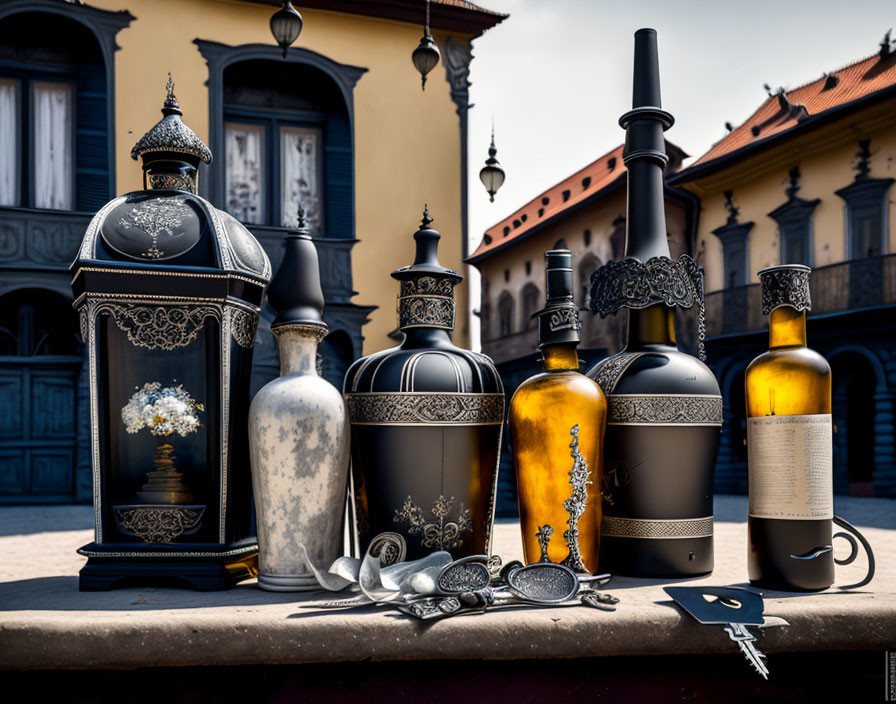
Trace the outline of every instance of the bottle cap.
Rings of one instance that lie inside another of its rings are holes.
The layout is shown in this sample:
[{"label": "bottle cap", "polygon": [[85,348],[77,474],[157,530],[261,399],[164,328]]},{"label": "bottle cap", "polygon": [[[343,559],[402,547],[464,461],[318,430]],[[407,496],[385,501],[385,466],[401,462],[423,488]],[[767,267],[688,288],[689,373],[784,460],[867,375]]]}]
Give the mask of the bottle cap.
[{"label": "bottle cap", "polygon": [[574,301],[573,272],[571,263],[572,255],[570,250],[562,249],[545,252],[546,264],[545,282],[546,296],[546,306],[532,315],[539,320],[539,347],[555,344],[577,344],[580,339],[579,333],[581,326],[578,307]]},{"label": "bottle cap", "polygon": [[318,255],[306,223],[304,206],[300,205],[298,211],[298,226],[296,230],[287,234],[284,238],[285,251],[280,265],[268,289],[268,301],[277,314],[271,325],[272,330],[287,325],[312,325],[327,328],[322,319],[324,300],[320,280]]},{"label": "bottle cap", "polygon": [[792,307],[798,311],[811,310],[810,285],[810,279],[811,267],[792,263],[766,268],[758,272],[761,286],[762,315],[768,315],[775,309],[786,306]]}]

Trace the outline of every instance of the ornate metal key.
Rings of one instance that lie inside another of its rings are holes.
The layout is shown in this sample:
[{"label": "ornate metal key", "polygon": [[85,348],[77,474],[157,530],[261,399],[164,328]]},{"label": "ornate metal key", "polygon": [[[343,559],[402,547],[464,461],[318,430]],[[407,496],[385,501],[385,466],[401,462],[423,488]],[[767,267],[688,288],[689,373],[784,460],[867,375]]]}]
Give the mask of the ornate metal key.
[{"label": "ornate metal key", "polygon": [[[474,572],[461,560],[445,567],[438,580],[440,586],[449,583],[457,590],[467,589],[448,596],[430,596],[413,600],[397,606],[402,612],[424,620],[438,619],[458,614],[484,610],[489,607],[506,604],[524,604],[542,606],[570,606],[583,605],[604,610],[614,610],[618,599],[608,594],[603,594],[593,589],[592,584],[602,584],[610,579],[610,575],[578,575],[566,566],[560,564],[539,562],[526,566],[515,567],[502,574],[504,585],[495,588],[476,585],[483,577]],[[456,577],[465,572],[472,579],[468,583]]]},{"label": "ornate metal key", "polygon": [[763,678],[768,679],[769,671],[765,663],[766,657],[754,644],[756,637],[747,629],[748,624],[763,627],[789,625],[785,620],[778,617],[763,617],[764,604],[761,595],[747,590],[731,587],[665,587],[664,591],[687,612],[702,624],[717,624],[724,625],[724,630],[739,647],[753,667]]}]

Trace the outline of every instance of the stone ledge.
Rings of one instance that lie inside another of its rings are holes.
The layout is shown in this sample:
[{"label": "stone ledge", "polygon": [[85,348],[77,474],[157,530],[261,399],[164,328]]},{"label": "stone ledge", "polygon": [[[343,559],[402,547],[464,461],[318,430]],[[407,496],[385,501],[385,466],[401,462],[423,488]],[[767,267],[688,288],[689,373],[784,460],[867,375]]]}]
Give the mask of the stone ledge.
[{"label": "stone ledge", "polygon": [[[123,669],[152,666],[260,665],[373,660],[569,658],[666,654],[737,653],[737,648],[720,627],[699,625],[679,610],[661,590],[666,581],[615,578],[606,588],[621,599],[616,612],[602,612],[582,607],[546,609],[509,608],[422,625],[377,606],[351,611],[316,611],[299,607],[321,595],[272,594],[246,583],[229,592],[205,593],[165,588],[130,588],[101,593],[77,592],[77,571],[84,562],[73,550],[91,539],[91,530],[77,527],[89,524],[92,514],[88,507],[0,509],[0,669],[84,668]],[[766,596],[766,614],[784,617],[792,626],[757,630],[759,648],[765,653],[846,650],[882,650],[896,645],[896,567],[889,558],[896,544],[896,501],[846,498],[837,500],[837,511],[862,526],[878,555],[878,575],[863,592],[829,592],[798,596],[770,591]],[[716,497],[716,569],[710,577],[685,583],[722,585],[746,582],[746,523],[735,518],[745,515],[745,497]],[[505,522],[498,525],[496,550],[508,560],[520,554],[517,524]],[[856,581],[864,572],[863,564],[838,568],[840,582]]]}]

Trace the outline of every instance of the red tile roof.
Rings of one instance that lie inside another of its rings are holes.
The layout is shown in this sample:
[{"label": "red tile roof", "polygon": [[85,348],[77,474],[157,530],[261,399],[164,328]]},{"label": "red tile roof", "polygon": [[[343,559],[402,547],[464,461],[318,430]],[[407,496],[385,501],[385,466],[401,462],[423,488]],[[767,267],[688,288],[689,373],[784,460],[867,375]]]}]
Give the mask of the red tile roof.
[{"label": "red tile roof", "polygon": [[[622,159],[623,144],[614,149],[542,193],[486,231],[478,247],[468,259],[469,263],[476,263],[512,242],[516,241],[557,216],[595,197],[608,188],[622,184],[627,172]],[[687,156],[680,148],[667,140],[666,149],[670,156],[669,170],[676,169]]]},{"label": "red tile roof", "polygon": [[780,135],[802,125],[811,125],[815,118],[837,108],[859,107],[850,105],[896,86],[896,52],[884,58],[877,54],[851,64],[800,87],[770,96],[744,123],[734,129],[686,169],[682,170],[672,179],[672,183],[680,183],[712,169],[710,163],[749,148],[764,144],[772,137]]},{"label": "red tile roof", "polygon": [[611,151],[544,192],[492,227],[487,230],[479,246],[468,259],[473,262],[514,240],[557,215],[601,191],[625,175],[626,171],[622,159],[623,144]]}]

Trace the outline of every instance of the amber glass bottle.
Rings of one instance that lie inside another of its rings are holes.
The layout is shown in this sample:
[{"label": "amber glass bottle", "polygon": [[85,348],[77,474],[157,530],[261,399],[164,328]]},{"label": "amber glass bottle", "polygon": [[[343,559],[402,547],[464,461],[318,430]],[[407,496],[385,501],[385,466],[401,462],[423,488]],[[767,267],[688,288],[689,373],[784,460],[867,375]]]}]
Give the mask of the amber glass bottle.
[{"label": "amber glass bottle", "polygon": [[602,474],[602,450],[607,408],[606,399],[598,384],[580,373],[576,350],[579,340],[579,311],[574,300],[570,250],[553,250],[546,253],[547,264],[546,281],[547,305],[536,314],[539,321],[539,347],[543,356],[544,371],[524,381],[512,397],[508,419],[517,478],[521,529],[526,563],[546,560],[563,563],[580,572],[597,570],[601,516],[600,490]]},{"label": "amber glass bottle", "polygon": [[748,565],[750,581],[761,587],[794,590],[817,590],[829,587],[835,581],[832,542],[833,497],[832,484],[831,370],[824,357],[806,346],[806,312],[810,307],[808,266],[784,265],[760,271],[763,313],[769,315],[769,350],[753,360],[745,373],[749,462],[749,542]]}]

